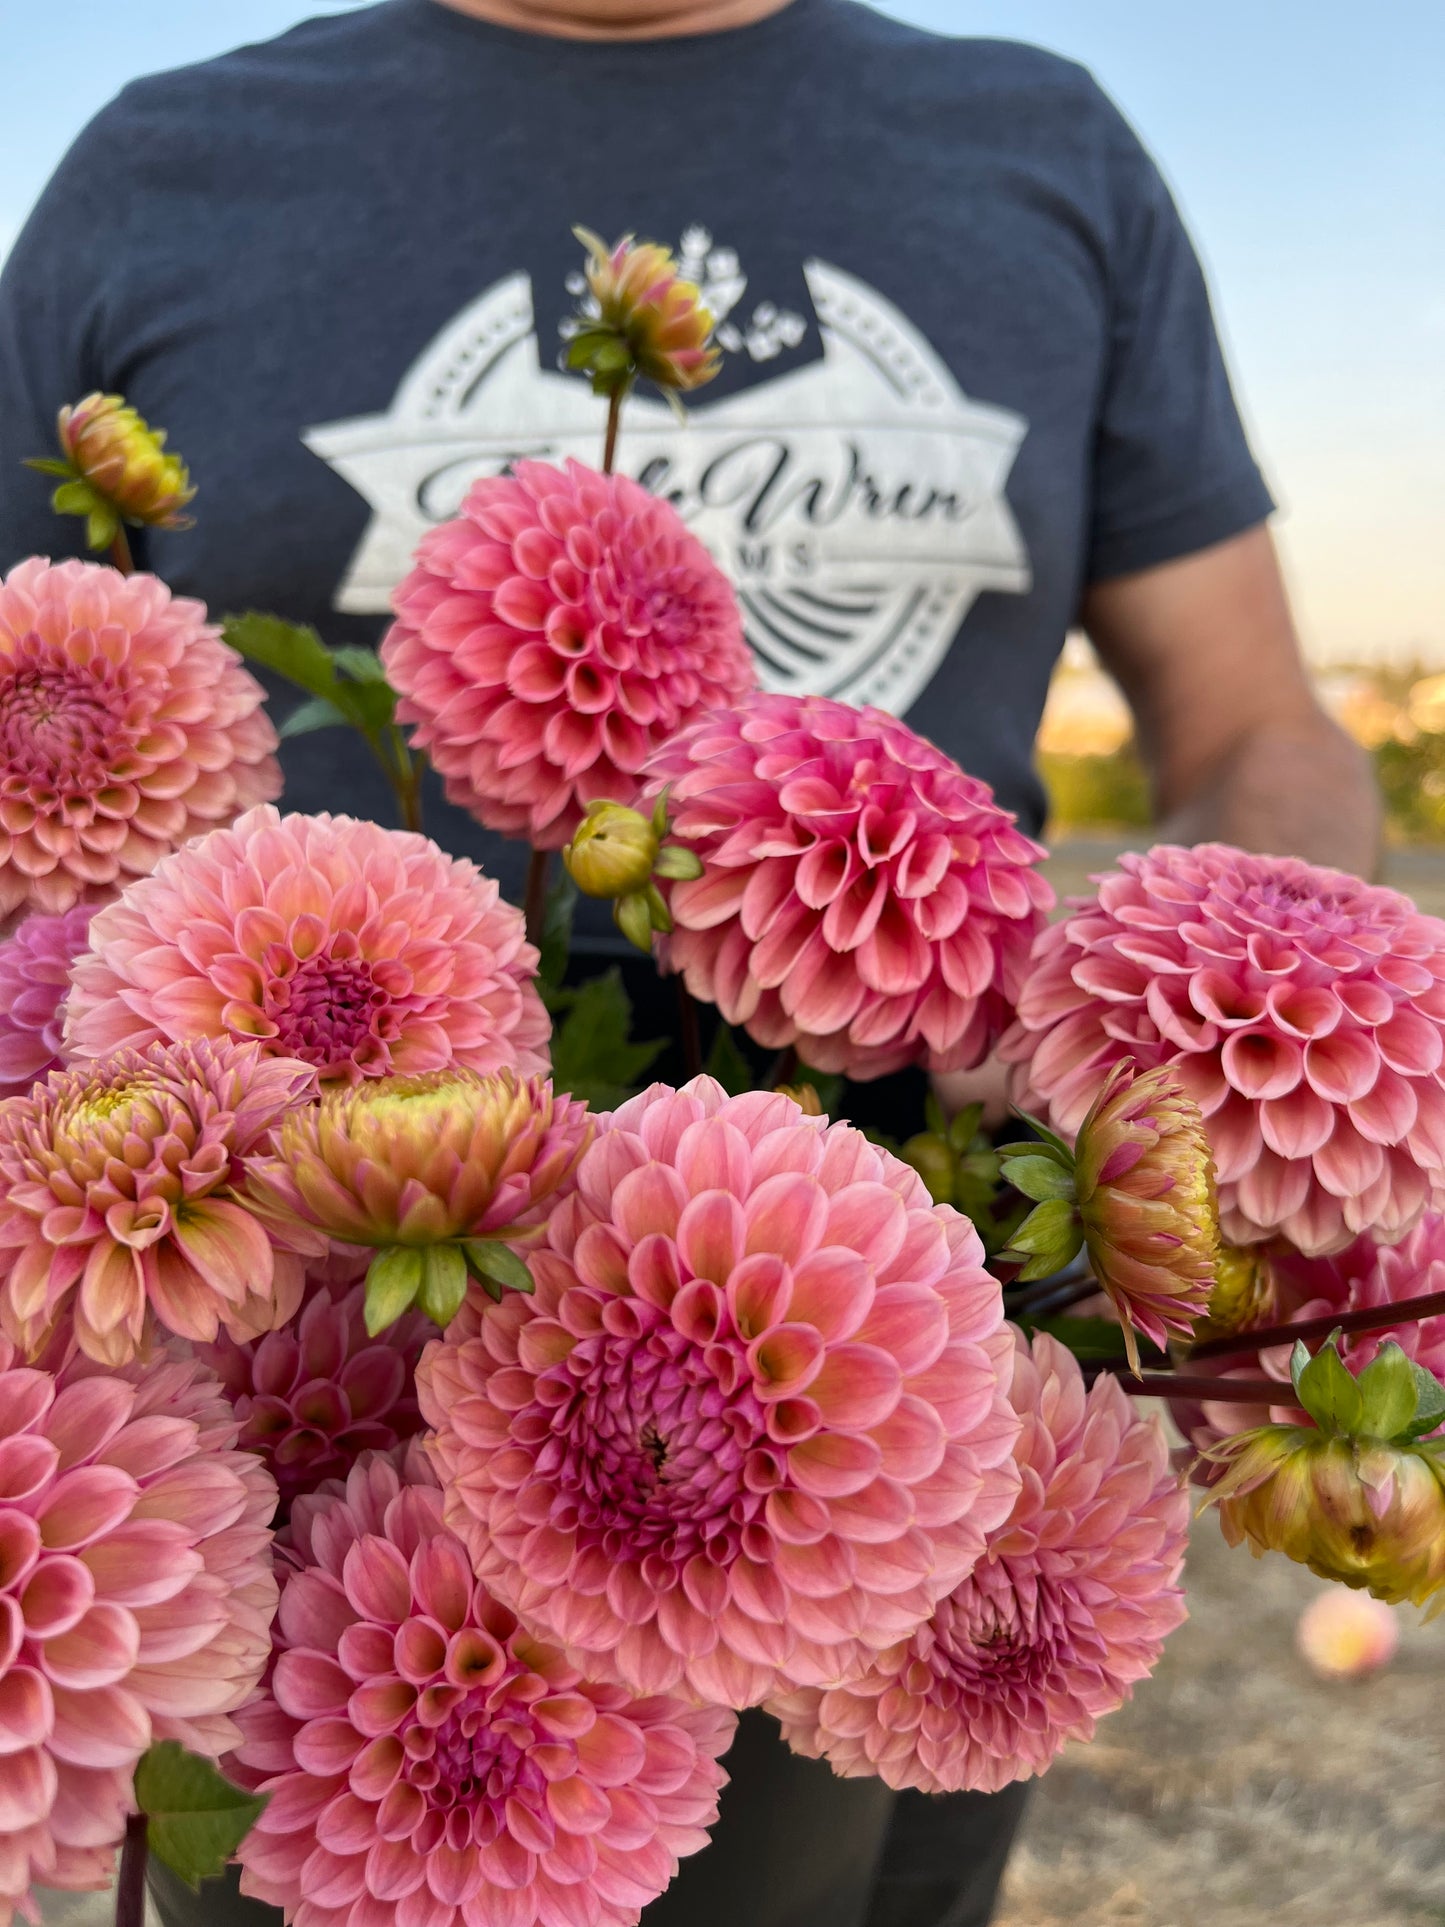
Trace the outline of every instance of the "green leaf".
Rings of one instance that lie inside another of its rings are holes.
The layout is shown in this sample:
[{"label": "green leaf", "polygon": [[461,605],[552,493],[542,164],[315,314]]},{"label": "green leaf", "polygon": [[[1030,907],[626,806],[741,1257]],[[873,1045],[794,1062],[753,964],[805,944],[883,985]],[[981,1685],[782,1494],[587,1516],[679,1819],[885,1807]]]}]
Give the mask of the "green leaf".
[{"label": "green leaf", "polygon": [[585,1099],[594,1110],[613,1110],[632,1095],[666,1043],[666,1038],[637,1043],[630,1039],[631,1009],[618,967],[576,988],[552,993],[553,1010],[563,1014],[552,1039],[553,1088]]},{"label": "green leaf", "polygon": [[1006,1178],[1008,1165],[1013,1159],[1032,1158],[1043,1158],[1070,1172],[1074,1169],[1073,1154],[1058,1143],[1050,1144],[1042,1141],[1024,1140],[997,1146],[995,1152]]},{"label": "green leaf", "polygon": [[1003,1256],[1010,1259],[1021,1258],[1025,1261],[1019,1275],[1019,1283],[1048,1277],[1060,1270],[1076,1255],[1083,1242],[1074,1204],[1068,1199],[1050,1199],[1036,1205],[1016,1232]]},{"label": "green leaf", "polygon": [[288,715],[278,728],[278,736],[285,739],[328,727],[343,726],[347,720],[338,708],[326,698],[317,697],[307,699]]},{"label": "green leaf", "polygon": [[374,1337],[394,1323],[416,1300],[422,1286],[425,1270],[422,1250],[411,1247],[393,1246],[378,1251],[370,1264],[366,1277],[365,1320],[368,1333]]},{"label": "green leaf", "polygon": [[88,516],[100,506],[101,500],[88,482],[80,479],[70,479],[55,489],[52,496],[52,506],[57,513]]},{"label": "green leaf", "polygon": [[1072,1162],[1073,1156],[1072,1148],[1060,1137],[1046,1126],[1041,1120],[1019,1109],[1014,1109],[1013,1114],[1037,1134],[1040,1143],[1066,1155]]},{"label": "green leaf", "polygon": [[950,1122],[947,1135],[950,1146],[959,1154],[964,1153],[972,1144],[980,1129],[983,1113],[983,1103],[974,1103],[960,1110]]},{"label": "green leaf", "polygon": [[578,892],[569,874],[561,866],[547,893],[540,949],[539,980],[544,987],[553,988],[561,984],[569,957],[574,915]]},{"label": "green leaf", "polygon": [[387,683],[337,680],[331,699],[349,722],[365,735],[375,737],[393,722],[397,698]]},{"label": "green leaf", "polygon": [[225,641],[246,659],[279,674],[313,696],[323,697],[335,702],[339,680],[332,654],[312,627],[288,623],[277,617],[255,611],[223,618],[222,627]]},{"label": "green leaf", "polygon": [[1395,1340],[1389,1339],[1382,1344],[1373,1361],[1359,1373],[1355,1381],[1363,1404],[1361,1429],[1367,1436],[1384,1440],[1392,1440],[1407,1433],[1418,1415],[1419,1389],[1412,1361]]},{"label": "green leaf", "polygon": [[478,1238],[463,1241],[462,1249],[467,1267],[481,1281],[494,1301],[500,1302],[504,1288],[529,1295],[534,1292],[535,1284],[526,1262],[506,1245],[496,1240]]},{"label": "green leaf", "polygon": [[614,921],[630,943],[647,955],[651,954],[654,925],[651,905],[644,892],[633,892],[619,898],[614,903]]},{"label": "green leaf", "polygon": [[[1124,1358],[1123,1330],[1117,1322],[1102,1318],[1084,1318],[1067,1316],[1032,1318],[1025,1316],[1017,1321],[1030,1333],[1041,1331],[1055,1338],[1080,1360],[1093,1362]],[[1141,1362],[1148,1365],[1167,1364],[1166,1355],[1145,1341],[1140,1346]]]},{"label": "green leaf", "polygon": [[946,1141],[948,1136],[948,1119],[936,1094],[930,1087],[925,1097],[925,1128],[928,1133]]},{"label": "green leaf", "polygon": [[23,465],[33,470],[58,477],[71,478],[76,474],[72,463],[64,459],[49,457],[37,457],[23,459]]},{"label": "green leaf", "polygon": [[93,509],[86,519],[86,538],[88,546],[94,551],[99,552],[110,548],[120,531],[120,519],[107,505]]},{"label": "green leaf", "polygon": [[1008,1183],[1025,1196],[1037,1202],[1065,1199],[1072,1202],[1075,1196],[1075,1186],[1072,1172],[1064,1170],[1054,1159],[1043,1155],[1008,1158],[1005,1168]]},{"label": "green leaf", "polygon": [[1410,1439],[1423,1438],[1445,1421],[1445,1387],[1435,1375],[1415,1361],[1411,1362],[1416,1381],[1417,1401],[1416,1415],[1406,1434]]},{"label": "green leaf", "polygon": [[357,682],[387,684],[386,672],[376,649],[361,645],[337,645],[331,647],[330,653],[334,664]]},{"label": "green leaf", "polygon": [[134,1784],[137,1805],[147,1818],[147,1843],[150,1852],[195,1891],[206,1880],[219,1877],[267,1804],[266,1796],[249,1792],[228,1782],[210,1762],[187,1752],[175,1740],[153,1744],[137,1765]]},{"label": "green leaf", "polygon": [[659,849],[654,865],[654,874],[672,880],[694,880],[703,874],[703,863],[694,851],[681,844],[668,844]]},{"label": "green leaf", "polygon": [[426,1247],[423,1252],[423,1275],[417,1298],[419,1309],[444,1329],[457,1314],[466,1295],[468,1272],[467,1260],[458,1244],[447,1243]]},{"label": "green leaf", "polygon": [[754,1081],[752,1070],[729,1026],[719,1021],[704,1067],[706,1074],[717,1080],[731,1097],[752,1090]]},{"label": "green leaf", "polygon": [[1360,1430],[1366,1408],[1360,1386],[1341,1359],[1333,1335],[1311,1358],[1292,1373],[1298,1400],[1324,1433],[1351,1436]]}]

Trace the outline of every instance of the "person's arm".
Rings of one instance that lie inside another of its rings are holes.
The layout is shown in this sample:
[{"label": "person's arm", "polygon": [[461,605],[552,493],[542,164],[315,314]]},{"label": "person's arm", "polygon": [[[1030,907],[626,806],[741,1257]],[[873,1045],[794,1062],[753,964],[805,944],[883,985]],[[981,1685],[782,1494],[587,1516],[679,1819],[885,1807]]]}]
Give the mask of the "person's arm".
[{"label": "person's arm", "polygon": [[1133,708],[1152,785],[1160,838],[1185,844],[1214,839],[1259,852],[1294,855],[1368,877],[1377,865],[1380,808],[1366,754],[1324,713],[1311,689],[1299,650],[1274,545],[1266,528],[1260,526],[1194,554],[1096,584],[1087,591],[1082,609],[1084,627]]}]

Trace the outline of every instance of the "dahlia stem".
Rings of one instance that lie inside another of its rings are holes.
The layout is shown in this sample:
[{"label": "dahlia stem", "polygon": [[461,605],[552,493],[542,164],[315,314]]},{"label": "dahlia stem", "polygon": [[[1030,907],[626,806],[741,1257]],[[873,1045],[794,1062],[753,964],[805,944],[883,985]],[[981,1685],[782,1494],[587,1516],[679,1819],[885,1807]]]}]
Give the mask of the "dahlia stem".
[{"label": "dahlia stem", "polygon": [[795,1045],[787,1045],[778,1052],[766,1071],[765,1088],[772,1089],[791,1084],[795,1079],[799,1066],[799,1056]]},{"label": "dahlia stem", "polygon": [[1430,1316],[1445,1314],[1445,1290],[1402,1300],[1390,1305],[1321,1315],[1310,1319],[1281,1324],[1207,1340],[1189,1349],[1189,1359],[1240,1353],[1248,1355],[1281,1344],[1327,1337],[1334,1331],[1356,1332],[1383,1329],[1414,1322]]},{"label": "dahlia stem", "polygon": [[135,565],[129,541],[123,527],[118,526],[109,551],[113,566],[124,576],[129,576],[135,573]]},{"label": "dahlia stem", "polygon": [[116,1890],[115,1927],[145,1927],[146,1897],[147,1831],[148,1823],[146,1814],[133,1814],[128,1817],[122,1848]]},{"label": "dahlia stem", "polygon": [[398,730],[393,748],[398,769],[392,781],[404,830],[420,833],[423,827],[421,787],[424,766],[421,758],[412,756]]},{"label": "dahlia stem", "polygon": [[1288,1405],[1294,1403],[1291,1387],[1286,1383],[1267,1378],[1231,1379],[1168,1372],[1135,1374],[1125,1360],[1099,1364],[1096,1375],[1114,1375],[1131,1396],[1196,1399],[1200,1401],[1272,1405]]},{"label": "dahlia stem", "polygon": [[697,1007],[683,980],[679,977],[676,981],[679,1021],[679,1038],[686,1074],[689,1079],[701,1074],[703,1067]]},{"label": "dahlia stem", "polygon": [[[1080,1277],[1067,1277],[1042,1280],[1006,1301],[1010,1316],[1021,1314],[1029,1316],[1052,1315],[1099,1293],[1101,1288],[1091,1273]],[[1001,1277],[1002,1265],[995,1259],[990,1268],[1006,1287],[1011,1283],[1010,1279]],[[1020,1267],[1010,1266],[1015,1271]]]},{"label": "dahlia stem", "polygon": [[525,924],[527,940],[539,949],[545,932],[549,874],[551,857],[550,851],[534,849],[531,854],[527,875],[524,903]]},{"label": "dahlia stem", "polygon": [[608,474],[613,472],[623,404],[626,392],[625,388],[619,388],[610,395],[601,471]]}]

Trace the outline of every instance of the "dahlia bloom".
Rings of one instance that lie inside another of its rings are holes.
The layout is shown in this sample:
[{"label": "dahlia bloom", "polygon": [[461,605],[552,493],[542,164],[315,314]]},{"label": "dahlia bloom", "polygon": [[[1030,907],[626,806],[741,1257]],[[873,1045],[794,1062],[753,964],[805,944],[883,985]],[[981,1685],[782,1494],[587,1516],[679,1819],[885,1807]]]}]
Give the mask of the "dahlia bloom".
[{"label": "dahlia bloom", "polygon": [[[1279,1266],[1297,1294],[1287,1316],[1296,1321],[1334,1313],[1378,1310],[1445,1290],[1445,1220],[1432,1212],[1397,1245],[1387,1247],[1365,1236],[1328,1260],[1283,1262]],[[1445,1377],[1445,1313],[1416,1319],[1406,1316],[1399,1324],[1343,1334],[1336,1347],[1352,1371],[1358,1373],[1371,1363],[1386,1340],[1394,1340],[1413,1360],[1438,1377]],[[1288,1348],[1282,1346],[1262,1356],[1266,1369],[1287,1380],[1289,1374]]]},{"label": "dahlia bloom", "polygon": [[682,278],[670,250],[654,243],[638,243],[629,235],[610,248],[595,234],[581,228],[574,230],[589,252],[586,279],[591,299],[586,313],[570,326],[569,367],[591,374],[596,394],[625,393],[638,375],[666,390],[690,392],[717,375],[722,353],[710,344],[715,320],[696,285]]},{"label": "dahlia bloom", "polygon": [[313,1927],[629,1927],[676,1873],[679,1858],[706,1845],[735,1723],[727,1713],[657,1696],[641,1700],[586,1679],[475,1583],[464,1547],[442,1524],[441,1494],[411,1458],[404,1475],[375,1454],[354,1468],[344,1487],[297,1505],[277,1624],[276,1661],[267,1685],[238,1718],[245,1738],[231,1765],[270,1801],[240,1850],[242,1891]]},{"label": "dahlia bloom", "polygon": [[1112,1064],[1131,1056],[1145,1069],[1171,1063],[1204,1112],[1217,1166],[1223,1236],[1234,1245],[1281,1237],[1310,1255],[1338,1249],[1367,1228],[1388,1243],[1399,1239],[1445,1192],[1445,925],[1392,891],[1300,862],[1210,845],[1191,850],[1168,846],[1120,857],[1120,869],[1099,879],[1099,892],[1042,935],[1004,1055],[1021,1063],[1025,1107],[1044,1108],[1060,1132],[1075,1130]]},{"label": "dahlia bloom", "polygon": [[901,723],[879,711],[832,701],[758,693],[694,725],[658,750],[647,771],[657,785],[669,784],[675,832],[702,859],[703,876],[674,884],[669,899],[676,930],[665,946],[665,965],[683,975],[690,991],[770,1049],[795,1045],[804,1061],[820,1070],[870,1079],[915,1062],[937,1071],[978,1063],[1006,1026],[1052,892],[1033,864],[1044,854],[993,801],[991,792]]},{"label": "dahlia bloom", "polygon": [[67,1013],[66,1045],[75,1057],[98,1057],[122,1046],[201,1036],[261,1041],[269,1052],[310,1063],[324,1080],[421,1073],[460,1064],[484,1074],[506,1066],[525,1074],[546,1069],[549,1021],[532,981],[538,963],[519,912],[500,900],[496,883],[420,836],[341,816],[280,815],[267,806],[190,846],[94,918],[88,952],[76,961]]},{"label": "dahlia bloom", "polygon": [[1031,1344],[1015,1333],[1018,1353],[1010,1395],[1023,1426],[1014,1452],[1023,1480],[1012,1514],[990,1537],[985,1556],[915,1635],[880,1656],[866,1676],[825,1691],[794,1692],[771,1703],[793,1750],[828,1761],[844,1778],[876,1775],[895,1788],[990,1791],[1045,1771],[1070,1739],[1091,1739],[1098,1719],[1122,1704],[1158,1661],[1164,1639],[1187,1616],[1179,1577],[1187,1536],[1189,1505],[1156,1420],[1136,1414],[1119,1384],[1105,1375],[1086,1391],[1078,1363],[1058,1342],[1040,1333]]},{"label": "dahlia bloom", "polygon": [[1315,1672],[1326,1679],[1363,1678],[1385,1667],[1393,1658],[1399,1646],[1399,1621],[1394,1611],[1380,1600],[1358,1592],[1331,1587],[1318,1595],[1303,1612],[1297,1625],[1296,1644],[1301,1655]]},{"label": "dahlia bloom", "polygon": [[267,1146],[273,1126],[312,1090],[311,1074],[302,1064],[265,1058],[256,1047],[202,1042],[151,1047],[53,1073],[28,1096],[0,1104],[0,1329],[34,1358],[65,1319],[83,1353],[104,1364],[120,1365],[150,1348],[153,1320],[170,1332],[203,1343],[215,1338],[219,1324],[244,1339],[284,1322],[295,1310],[302,1288],[302,1249],[321,1250],[319,1237],[274,1238],[235,1197],[248,1157]]},{"label": "dahlia bloom", "polygon": [[310,1269],[301,1311],[290,1325],[249,1341],[236,1341],[223,1332],[199,1354],[220,1380],[238,1421],[240,1446],[259,1455],[277,1482],[283,1515],[300,1494],[314,1491],[326,1480],[343,1477],[363,1451],[389,1450],[415,1435],[423,1425],[413,1386],[415,1366],[433,1325],[419,1315],[403,1316],[378,1337],[368,1335],[364,1318],[364,1260],[347,1256],[327,1261]]},{"label": "dahlia bloom", "polygon": [[932,1202],[917,1175],[847,1125],[805,1116],[787,1096],[763,1091],[730,1098],[709,1078],[675,1091],[656,1085],[606,1119],[579,1169],[578,1188],[550,1217],[545,1248],[529,1255],[536,1295],[508,1294],[497,1307],[470,1297],[444,1339],[424,1352],[417,1385],[447,1493],[447,1516],[488,1587],[540,1633],[561,1643],[587,1672],[649,1694],[684,1688],[710,1703],[745,1707],[793,1683],[826,1684],[910,1632],[967,1572],[1009,1507],[1018,1481],[1008,1452],[1018,1424],[1004,1396],[1013,1355],[998,1290],[969,1221]]},{"label": "dahlia bloom", "polygon": [[19,1365],[9,1344],[0,1339],[0,1472],[6,1496],[0,1514],[0,1734],[0,1921],[8,1925],[17,1910],[32,1920],[31,1883],[80,1891],[106,1886],[133,1801],[133,1770],[154,1739],[171,1739],[215,1759],[239,1738],[230,1716],[250,1696],[265,1667],[276,1594],[268,1528],[276,1488],[255,1457],[235,1450],[235,1422],[215,1380],[195,1361],[162,1355],[144,1367],[100,1374],[82,1359],[56,1374]]},{"label": "dahlia bloom", "polygon": [[626,477],[523,461],[510,474],[476,481],[456,518],[427,533],[394,599],[397,620],[381,649],[387,673],[402,697],[397,713],[445,780],[448,796],[492,830],[524,837],[539,849],[561,849],[594,799],[632,804],[649,753],[710,706],[729,704],[754,685],[755,675],[731,585],[673,508]]},{"label": "dahlia bloom", "polygon": [[33,1084],[62,1063],[63,1003],[69,989],[71,963],[86,947],[92,907],[82,904],[59,916],[36,915],[26,918],[9,940],[0,944],[0,1098],[27,1093]]},{"label": "dahlia bloom", "polygon": [[171,849],[281,791],[275,733],[262,708],[264,692],[193,600],[174,598],[157,578],[74,560],[52,565],[38,556],[18,564],[0,584],[0,922],[31,909],[58,915],[79,902],[98,902],[134,877],[145,876]]}]

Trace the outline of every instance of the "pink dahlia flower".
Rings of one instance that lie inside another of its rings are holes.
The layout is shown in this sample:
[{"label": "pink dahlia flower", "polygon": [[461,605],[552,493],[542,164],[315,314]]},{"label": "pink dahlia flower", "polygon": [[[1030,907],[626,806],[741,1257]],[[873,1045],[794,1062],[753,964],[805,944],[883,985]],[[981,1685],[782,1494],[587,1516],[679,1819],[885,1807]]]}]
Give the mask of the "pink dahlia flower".
[{"label": "pink dahlia flower", "polygon": [[389,1450],[421,1430],[422,1421],[414,1390],[414,1371],[423,1346],[436,1328],[420,1314],[405,1314],[374,1339],[366,1331],[364,1278],[369,1254],[331,1258],[309,1271],[303,1306],[292,1324],[243,1343],[223,1334],[200,1354],[220,1379],[240,1425],[240,1445],[260,1455],[276,1480],[284,1513],[300,1494],[314,1491],[326,1480],[342,1478],[363,1451]]},{"label": "pink dahlia flower", "polygon": [[657,786],[669,785],[674,835],[703,861],[703,876],[671,886],[670,905],[676,928],[665,949],[667,966],[683,975],[690,990],[770,1049],[795,1045],[804,1061],[821,1070],[870,1079],[914,1062],[939,1071],[973,1066],[986,1054],[1010,1020],[1033,942],[1054,895],[1033,865],[1044,854],[993,801],[991,792],[903,724],[881,712],[830,701],[759,693],[699,723],[662,748],[648,768]]},{"label": "pink dahlia flower", "polygon": [[1015,1452],[1023,1483],[1012,1512],[970,1577],[940,1602],[927,1626],[883,1655],[864,1678],[824,1691],[796,1692],[772,1704],[792,1748],[826,1760],[844,1777],[878,1776],[895,1788],[990,1791],[1043,1772],[1070,1739],[1091,1739],[1098,1718],[1118,1707],[1157,1663],[1164,1639],[1187,1615],[1178,1579],[1187,1538],[1189,1504],[1156,1420],[1137,1415],[1117,1381],[1103,1376],[1086,1392],[1077,1362],[1058,1342],[1041,1334],[1029,1345],[1020,1334],[1011,1397],[1023,1424]]},{"label": "pink dahlia flower", "polygon": [[1120,857],[1120,869],[1099,879],[1099,892],[1042,935],[1005,1054],[1021,1064],[1024,1106],[1046,1109],[1057,1130],[1075,1130],[1112,1065],[1129,1056],[1146,1069],[1172,1063],[1204,1113],[1217,1167],[1223,1237],[1237,1246],[1280,1236],[1307,1254],[1338,1250],[1364,1229],[1393,1243],[1445,1194],[1445,925],[1392,891],[1293,859],[1251,855],[1219,844],[1190,850],[1169,846]]},{"label": "pink dahlia flower", "polygon": [[393,600],[398,619],[381,650],[388,674],[402,698],[398,713],[445,780],[448,796],[488,827],[554,850],[566,844],[592,800],[634,801],[643,764],[652,750],[712,705],[728,704],[754,685],[756,675],[728,580],[671,506],[624,476],[598,474],[571,460],[562,469],[524,460],[510,474],[475,482],[456,518],[426,534]]},{"label": "pink dahlia flower", "polygon": [[307,1066],[264,1057],[256,1047],[202,1042],[151,1047],[53,1073],[28,1096],[0,1104],[0,1329],[34,1358],[66,1319],[82,1352],[115,1366],[149,1350],[153,1320],[170,1332],[203,1343],[214,1339],[219,1325],[246,1339],[291,1317],[299,1301],[304,1273],[297,1249],[324,1250],[319,1235],[269,1233],[235,1197],[249,1157],[268,1146],[273,1126],[314,1088]]},{"label": "pink dahlia flower", "polygon": [[280,793],[275,734],[262,708],[264,693],[195,601],[176,598],[150,574],[123,577],[111,568],[74,560],[52,565],[37,556],[21,563],[0,584],[0,921],[28,908],[60,914],[79,902],[97,902],[190,838]]},{"label": "pink dahlia flower", "polygon": [[613,1113],[579,1167],[578,1190],[550,1219],[547,1247],[528,1256],[536,1295],[469,1303],[420,1365],[417,1384],[447,1491],[448,1522],[465,1537],[481,1578],[531,1625],[568,1648],[587,1672],[650,1693],[684,1687],[708,1702],[745,1707],[792,1683],[827,1683],[912,1631],[973,1563],[1012,1503],[1014,1418],[1005,1396],[1014,1351],[977,1237],[966,1218],[932,1203],[918,1175],[847,1125],[805,1116],[789,1097],[768,1091],[730,1098],[703,1077],[677,1092],[657,1085]]},{"label": "pink dahlia flower", "polygon": [[133,1770],[153,1740],[168,1738],[215,1759],[240,1737],[230,1716],[250,1696],[265,1667],[276,1597],[268,1530],[276,1489],[256,1458],[235,1449],[235,1422],[217,1383],[196,1361],[160,1356],[144,1368],[103,1374],[81,1359],[57,1375],[19,1365],[9,1344],[0,1339],[0,1485],[0,1923],[18,1911],[32,1920],[31,1883],[82,1891],[106,1886],[133,1801]]},{"label": "pink dahlia flower", "polygon": [[92,906],[82,904],[59,916],[35,915],[27,918],[8,941],[0,944],[0,1098],[27,1093],[33,1084],[62,1063],[63,1003],[69,989],[71,963],[86,946]]},{"label": "pink dahlia flower", "polygon": [[432,1484],[408,1483],[385,1458],[370,1455],[335,1493],[301,1501],[293,1517],[293,1569],[284,1575],[272,1677],[239,1718],[246,1738],[232,1765],[271,1798],[240,1851],[242,1890],[312,1927],[628,1927],[675,1875],[679,1858],[704,1846],[725,1776],[717,1760],[731,1742],[734,1722],[726,1713],[656,1696],[641,1701],[585,1679],[556,1650],[522,1628],[474,1579],[464,1546],[443,1528],[441,1495]]},{"label": "pink dahlia flower", "polygon": [[187,848],[94,918],[88,953],[76,961],[67,1018],[67,1044],[76,1057],[101,1056],[122,1045],[201,1036],[261,1040],[270,1052],[310,1063],[325,1080],[425,1072],[460,1064],[485,1074],[506,1066],[526,1074],[546,1070],[549,1021],[533,984],[538,954],[525,940],[522,915],[500,899],[496,883],[422,837],[341,816],[280,815],[267,806]]}]

